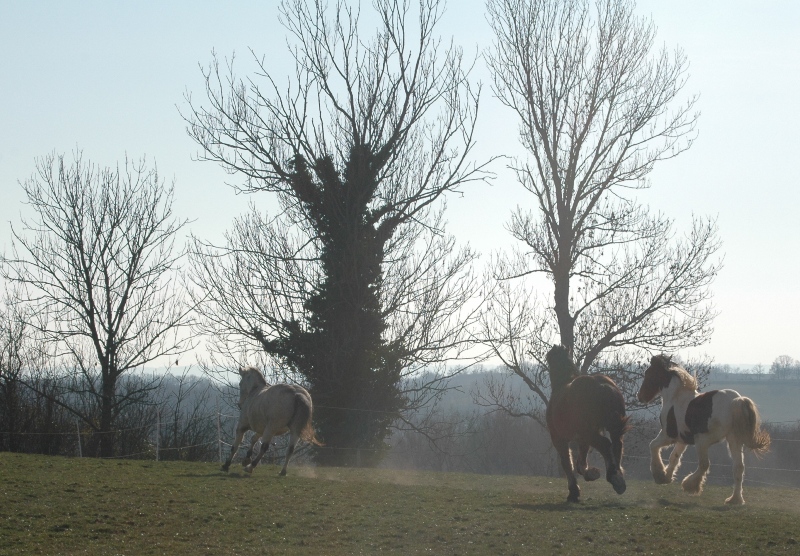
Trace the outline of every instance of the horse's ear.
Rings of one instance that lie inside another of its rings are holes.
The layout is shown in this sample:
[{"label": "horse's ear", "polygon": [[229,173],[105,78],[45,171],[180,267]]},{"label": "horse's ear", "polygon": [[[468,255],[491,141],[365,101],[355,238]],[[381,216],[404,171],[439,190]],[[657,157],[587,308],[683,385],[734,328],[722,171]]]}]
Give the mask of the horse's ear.
[{"label": "horse's ear", "polygon": [[651,365],[656,365],[660,367],[669,368],[671,361],[668,355],[663,354],[658,354],[651,357]]},{"label": "horse's ear", "polygon": [[244,376],[245,372],[244,373],[245,369],[243,367],[239,367],[238,372],[241,376]]},{"label": "horse's ear", "polygon": [[555,358],[560,356],[563,359],[568,359],[568,354],[567,350],[563,345],[559,344],[554,344],[546,354],[546,360],[548,363],[548,365],[552,365],[553,363],[559,361]]}]

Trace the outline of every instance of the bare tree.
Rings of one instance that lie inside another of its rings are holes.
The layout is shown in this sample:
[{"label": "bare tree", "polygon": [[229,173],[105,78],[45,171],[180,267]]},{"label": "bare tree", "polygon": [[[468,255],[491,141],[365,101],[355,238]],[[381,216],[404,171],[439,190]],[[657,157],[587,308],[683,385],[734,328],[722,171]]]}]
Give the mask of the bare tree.
[{"label": "bare tree", "polygon": [[780,379],[785,379],[800,378],[800,361],[797,360],[788,355],[781,355],[776,358],[771,365],[770,372],[773,378]]},{"label": "bare tree", "polygon": [[7,442],[0,438],[0,449],[6,449],[13,452],[19,450],[20,440],[16,433],[22,432],[22,414],[24,379],[23,372],[29,365],[31,356],[34,349],[31,343],[31,330],[25,323],[24,309],[16,302],[13,294],[6,293],[0,307],[0,429],[8,434]]},{"label": "bare tree", "polygon": [[200,460],[211,461],[218,453],[217,416],[214,401],[213,383],[205,378],[190,375],[187,368],[181,375],[167,375],[159,392],[159,410],[162,427],[158,432],[160,436],[159,445],[161,451],[159,457],[163,459],[196,461]]},{"label": "bare tree", "polygon": [[238,81],[230,64],[225,75],[216,59],[205,73],[208,107],[197,106],[189,98],[188,132],[202,148],[200,159],[215,161],[244,180],[236,187],[247,193],[270,192],[279,200],[280,214],[270,218],[253,209],[250,216],[240,219],[221,250],[196,245],[197,283],[204,296],[203,313],[210,331],[258,345],[306,382],[315,400],[315,413],[326,447],[316,455],[319,462],[352,463],[363,450],[362,463],[379,459],[388,427],[409,409],[426,403],[442,379],[404,389],[405,380],[417,370],[443,364],[470,345],[469,329],[475,318],[475,304],[469,304],[479,285],[470,268],[475,255],[468,249],[457,249],[452,238],[443,233],[442,196],[484,176],[483,166],[469,163],[479,93],[470,86],[460,48],[443,45],[433,32],[443,10],[440,1],[419,2],[416,12],[403,0],[378,0],[374,4],[379,30],[369,41],[362,38],[359,10],[338,1],[331,11],[322,3],[294,0],[281,3],[282,22],[294,39],[295,77],[287,86],[275,82],[263,59],[257,59],[257,77]]},{"label": "bare tree", "polygon": [[[22,232],[13,228],[12,255],[3,259],[3,277],[19,287],[23,301],[35,309],[27,323],[58,347],[63,369],[72,375],[72,394],[89,398],[95,402],[68,407],[99,435],[99,456],[112,456],[115,419],[126,406],[141,401],[155,384],[151,381],[137,382],[137,388],[118,390],[118,379],[124,374],[163,357],[173,359],[189,347],[181,329],[189,323],[189,309],[178,287],[177,262],[182,253],[174,246],[183,224],[172,216],[173,187],[160,180],[155,168],[148,168],[144,162],[126,162],[123,168],[101,168],[85,161],[78,151],[71,163],[53,154],[37,160],[35,174],[22,184],[35,217],[23,221]],[[96,407],[99,417],[79,408]]]},{"label": "bare tree", "polygon": [[[634,15],[634,2],[627,0],[598,0],[593,11],[586,0],[488,0],[488,13],[497,40],[488,58],[496,96],[518,116],[520,139],[531,157],[513,165],[519,183],[533,195],[533,210],[516,209],[507,228],[521,247],[494,260],[493,275],[499,282],[491,297],[492,310],[483,321],[485,340],[509,370],[521,376],[540,401],[547,403],[548,383],[542,370],[543,354],[555,343],[566,345],[582,372],[608,367],[630,368],[636,350],[671,351],[704,343],[710,336],[714,311],[709,287],[721,264],[714,258],[719,248],[715,221],[696,218],[689,232],[677,238],[673,222],[660,214],[654,215],[636,201],[635,190],[649,187],[648,177],[656,163],[676,156],[690,146],[696,133],[695,96],[679,103],[686,78],[687,59],[681,50],[653,52],[655,25]],[[532,296],[531,278],[552,288],[552,302]]]}]

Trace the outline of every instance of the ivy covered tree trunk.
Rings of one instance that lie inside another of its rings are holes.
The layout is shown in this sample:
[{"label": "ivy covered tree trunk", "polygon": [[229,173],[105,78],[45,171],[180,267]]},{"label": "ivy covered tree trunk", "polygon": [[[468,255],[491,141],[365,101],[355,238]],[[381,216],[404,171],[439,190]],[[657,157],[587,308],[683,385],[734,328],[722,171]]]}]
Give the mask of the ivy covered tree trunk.
[{"label": "ivy covered tree trunk", "polygon": [[335,172],[329,159],[317,160],[314,174],[321,178],[314,181],[303,158],[296,159],[292,185],[315,224],[322,246],[320,253],[324,279],[305,305],[307,318],[302,322],[287,323],[288,337],[265,344],[266,349],[300,370],[307,380],[315,403],[315,421],[318,434],[326,445],[315,455],[318,463],[332,465],[370,465],[380,461],[389,427],[405,404],[400,389],[402,345],[388,345],[384,339],[385,324],[380,305],[381,271],[387,229],[373,221],[368,205],[376,186],[376,157],[367,146],[352,150],[347,170],[341,176]]},{"label": "ivy covered tree trunk", "polygon": [[[471,269],[475,256],[468,248],[456,249],[454,240],[444,233],[444,196],[486,176],[485,165],[470,162],[480,90],[470,85],[461,49],[440,40],[434,31],[445,7],[441,0],[416,4],[393,0],[378,0],[372,4],[376,19],[361,27],[358,9],[342,2],[333,5],[284,0],[279,8],[290,39],[297,72],[284,87],[259,57],[259,75],[243,80],[219,73],[222,66],[216,58],[204,73],[208,106],[189,105],[189,132],[202,148],[201,159],[219,162],[229,173],[245,178],[236,188],[247,193],[271,192],[280,203],[280,213],[270,216],[255,214],[238,222],[224,254],[196,242],[194,281],[207,296],[197,305],[209,333],[220,340],[223,355],[241,338],[254,341],[282,365],[287,365],[308,386],[314,400],[314,426],[325,446],[316,450],[317,463],[336,465],[369,465],[380,461],[390,426],[408,415],[437,400],[453,372],[445,363],[458,360],[473,345],[474,299],[480,287]],[[358,33],[377,22],[371,38]]]}]

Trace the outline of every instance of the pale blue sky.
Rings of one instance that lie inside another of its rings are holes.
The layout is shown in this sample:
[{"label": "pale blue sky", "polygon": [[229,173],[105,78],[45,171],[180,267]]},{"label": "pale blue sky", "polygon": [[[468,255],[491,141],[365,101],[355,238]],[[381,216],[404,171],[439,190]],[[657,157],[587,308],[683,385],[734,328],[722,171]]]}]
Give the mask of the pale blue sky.
[{"label": "pale blue sky", "polygon": [[[24,207],[18,182],[32,174],[34,157],[81,148],[87,158],[104,165],[143,155],[157,162],[162,176],[175,179],[177,215],[191,219],[194,234],[216,240],[251,199],[235,195],[223,182],[234,179],[212,164],[191,161],[196,147],[187,136],[178,111],[188,90],[201,100],[204,94],[198,64],[208,64],[212,48],[225,57],[235,52],[244,70],[251,46],[280,77],[291,73],[282,27],[277,22],[276,2],[0,2],[0,250],[9,248],[9,221],[17,222]],[[800,202],[800,102],[800,3],[790,0],[760,2],[651,0],[638,2],[638,13],[652,16],[659,29],[658,43],[684,47],[691,64],[688,90],[700,93],[699,137],[691,149],[674,160],[665,162],[651,175],[653,188],[642,196],[645,202],[673,217],[684,227],[693,213],[718,216],[726,264],[714,287],[716,304],[720,312],[712,341],[701,349],[721,363],[767,364],[783,353],[800,359]],[[448,201],[450,230],[483,252],[511,245],[503,226],[516,203],[530,206],[531,200],[499,165],[493,186],[477,185]],[[485,87],[478,139],[478,156],[518,153],[514,117],[494,99]],[[440,31],[472,52],[490,45],[491,37],[483,15],[483,1],[451,1]],[[488,83],[483,65],[479,60],[474,76]],[[254,197],[257,206],[267,206],[264,197]]]}]

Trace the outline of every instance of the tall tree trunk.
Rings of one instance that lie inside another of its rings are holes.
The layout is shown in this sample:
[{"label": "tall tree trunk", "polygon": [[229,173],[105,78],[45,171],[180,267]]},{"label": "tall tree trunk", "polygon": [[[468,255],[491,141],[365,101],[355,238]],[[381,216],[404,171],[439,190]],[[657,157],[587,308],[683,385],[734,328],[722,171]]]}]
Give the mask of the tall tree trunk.
[{"label": "tall tree trunk", "polygon": [[566,211],[559,211],[559,242],[556,265],[553,271],[554,297],[554,309],[558,323],[561,344],[565,347],[570,358],[574,358],[574,326],[575,320],[570,309],[570,279],[572,263],[572,246],[574,242],[572,228],[572,219],[567,217]]},{"label": "tall tree trunk", "polygon": [[115,403],[116,385],[117,377],[113,370],[103,372],[103,378],[101,404],[101,415],[99,433],[100,437],[99,448],[99,457],[112,457],[114,444],[113,421],[113,412]]},{"label": "tall tree trunk", "polygon": [[8,450],[12,452],[19,451],[20,436],[16,434],[18,426],[17,419],[19,408],[18,392],[17,381],[13,379],[6,379],[3,389],[4,391],[6,414],[4,420],[6,428],[9,432],[8,441]]}]

